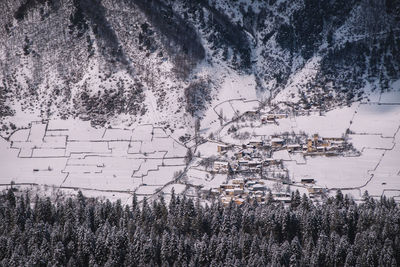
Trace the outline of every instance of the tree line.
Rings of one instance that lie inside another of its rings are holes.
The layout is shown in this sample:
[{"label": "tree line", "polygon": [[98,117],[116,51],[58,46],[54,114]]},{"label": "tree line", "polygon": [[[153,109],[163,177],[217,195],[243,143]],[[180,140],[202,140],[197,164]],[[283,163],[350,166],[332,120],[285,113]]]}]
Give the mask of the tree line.
[{"label": "tree line", "polygon": [[201,205],[199,201],[172,193],[168,204],[163,197],[151,203],[144,199],[140,204],[134,195],[132,205],[122,205],[120,201],[113,203],[84,197],[80,191],[77,196],[61,201],[52,202],[49,198],[35,197],[32,201],[27,193],[19,193],[11,189],[0,194],[0,266],[7,266],[396,266],[400,261],[400,206],[392,199],[383,198],[376,200],[365,194],[361,204],[357,204],[352,198],[345,196],[339,191],[335,197],[331,197],[321,204],[314,204],[306,195],[300,196],[298,191],[292,194],[292,202],[287,206],[272,202],[264,205],[248,202],[241,206],[232,203],[226,207],[217,201],[209,205]]}]

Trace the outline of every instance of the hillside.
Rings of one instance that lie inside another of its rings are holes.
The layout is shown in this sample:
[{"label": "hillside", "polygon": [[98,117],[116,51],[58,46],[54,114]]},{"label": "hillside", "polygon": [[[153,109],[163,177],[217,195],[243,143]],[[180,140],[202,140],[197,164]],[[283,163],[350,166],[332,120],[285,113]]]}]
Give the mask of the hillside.
[{"label": "hillside", "polygon": [[[0,114],[2,118],[2,131],[5,136],[11,127],[24,127],[33,118],[38,119],[78,117],[90,121],[95,125],[132,125],[151,123],[174,129],[182,126],[191,128],[194,124],[194,117],[204,115],[214,100],[223,101],[230,97],[256,98],[278,102],[295,102],[302,109],[330,108],[367,98],[371,93],[399,89],[392,85],[400,76],[400,4],[393,0],[344,0],[248,1],[238,0],[208,1],[126,0],[122,1],[104,0],[16,0],[1,2],[0,31]],[[235,80],[226,89],[225,83],[231,79]]]}]

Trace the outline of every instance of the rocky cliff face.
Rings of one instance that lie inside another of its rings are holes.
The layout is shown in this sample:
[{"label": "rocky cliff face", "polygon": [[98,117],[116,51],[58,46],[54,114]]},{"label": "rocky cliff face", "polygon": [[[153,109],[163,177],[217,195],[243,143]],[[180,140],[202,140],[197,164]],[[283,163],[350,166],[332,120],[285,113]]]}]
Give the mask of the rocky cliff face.
[{"label": "rocky cliff face", "polygon": [[4,117],[33,112],[42,118],[78,116],[102,125],[114,120],[129,124],[135,123],[154,122],[175,127],[191,123],[192,117],[209,107],[210,101],[217,96],[222,74],[251,75],[255,81],[257,93],[276,101],[288,101],[297,103],[303,108],[332,107],[367,97],[370,91],[393,90],[392,83],[400,78],[400,3],[394,0],[271,0],[267,1],[221,0],[40,0],[6,0],[0,2],[0,113]]}]

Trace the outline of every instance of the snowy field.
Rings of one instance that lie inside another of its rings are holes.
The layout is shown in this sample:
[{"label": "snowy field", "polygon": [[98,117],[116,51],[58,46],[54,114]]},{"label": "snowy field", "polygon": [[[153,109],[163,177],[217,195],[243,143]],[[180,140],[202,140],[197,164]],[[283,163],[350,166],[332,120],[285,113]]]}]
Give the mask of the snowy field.
[{"label": "snowy field", "polygon": [[186,148],[170,136],[161,128],[150,125],[139,126],[133,129],[120,129],[116,128],[98,129],[91,127],[89,122],[74,120],[43,122],[39,121],[31,123],[31,127],[14,132],[7,140],[0,138],[0,184],[4,186],[12,183],[27,185],[48,185],[61,190],[69,191],[81,189],[90,195],[106,196],[112,198],[123,195],[122,199],[128,200],[134,191],[138,191],[143,195],[147,194],[152,195],[155,191],[155,187],[159,188],[165,186],[175,178],[176,173],[183,170],[185,166],[184,158],[186,153]]}]

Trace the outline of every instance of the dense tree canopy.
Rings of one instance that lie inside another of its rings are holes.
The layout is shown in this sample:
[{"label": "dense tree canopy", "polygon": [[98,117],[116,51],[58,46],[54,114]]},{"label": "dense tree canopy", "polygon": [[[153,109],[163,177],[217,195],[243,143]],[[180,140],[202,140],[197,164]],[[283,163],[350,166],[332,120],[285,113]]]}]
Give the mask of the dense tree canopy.
[{"label": "dense tree canopy", "polygon": [[246,204],[239,206],[232,204],[224,208],[219,202],[205,207],[189,198],[172,195],[171,201],[167,205],[164,200],[151,203],[145,200],[140,204],[134,199],[131,206],[122,206],[121,202],[111,203],[86,198],[79,192],[78,196],[62,202],[52,203],[50,199],[36,197],[33,201],[25,194],[16,194],[11,190],[0,195],[0,266],[95,266],[99,265],[114,266],[153,266],[157,265],[168,266],[267,266],[396,266],[400,259],[400,209],[393,199],[382,198],[379,202],[365,195],[363,204],[358,205],[351,199],[339,192],[335,198],[330,198],[325,203],[315,205],[305,196],[294,193],[289,207],[274,203],[266,205]]}]

